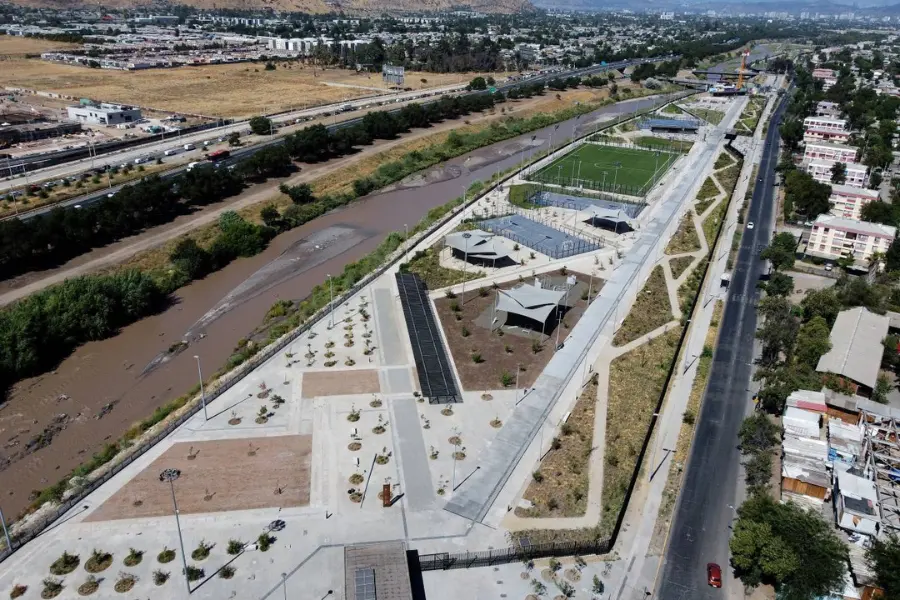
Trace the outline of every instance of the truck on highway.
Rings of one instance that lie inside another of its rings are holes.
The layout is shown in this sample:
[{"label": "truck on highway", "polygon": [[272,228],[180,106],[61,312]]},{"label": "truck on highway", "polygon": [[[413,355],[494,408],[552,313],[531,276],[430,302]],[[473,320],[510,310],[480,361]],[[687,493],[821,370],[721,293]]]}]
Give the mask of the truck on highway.
[{"label": "truck on highway", "polygon": [[183,146],[185,151],[188,151],[196,149],[196,146],[192,143],[188,143]]},{"label": "truck on highway", "polygon": [[230,151],[228,150],[223,149],[208,153],[207,159],[214,163],[226,159],[230,157]]}]

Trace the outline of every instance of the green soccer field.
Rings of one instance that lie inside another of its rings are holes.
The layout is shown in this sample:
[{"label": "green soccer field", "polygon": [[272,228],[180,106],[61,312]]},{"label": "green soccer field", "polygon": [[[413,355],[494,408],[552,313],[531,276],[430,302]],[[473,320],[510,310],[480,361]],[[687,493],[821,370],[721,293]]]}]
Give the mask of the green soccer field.
[{"label": "green soccer field", "polygon": [[645,195],[654,181],[662,176],[676,158],[676,154],[667,152],[593,144],[587,143],[557,160],[533,175],[530,179],[547,183],[641,196]]}]

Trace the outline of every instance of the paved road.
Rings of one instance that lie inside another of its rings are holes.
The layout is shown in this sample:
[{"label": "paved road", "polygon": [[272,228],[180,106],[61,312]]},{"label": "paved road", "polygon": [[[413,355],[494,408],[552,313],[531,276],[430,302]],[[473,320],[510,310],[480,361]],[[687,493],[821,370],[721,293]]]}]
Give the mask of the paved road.
[{"label": "paved road", "polygon": [[667,547],[656,597],[662,600],[697,600],[705,598],[723,599],[723,592],[709,588],[706,581],[705,565],[709,562],[718,562],[729,575],[725,579],[726,595],[736,594],[740,586],[730,575],[728,545],[734,506],[739,505],[738,493],[741,483],[740,457],[736,445],[740,423],[750,409],[751,395],[749,391],[757,317],[755,306],[759,296],[756,286],[762,270],[761,249],[770,241],[775,207],[773,188],[778,157],[778,126],[786,104],[783,100],[773,114],[766,138],[758,177],[747,219],[755,224],[754,230],[745,229],[737,258],[709,381]]}]

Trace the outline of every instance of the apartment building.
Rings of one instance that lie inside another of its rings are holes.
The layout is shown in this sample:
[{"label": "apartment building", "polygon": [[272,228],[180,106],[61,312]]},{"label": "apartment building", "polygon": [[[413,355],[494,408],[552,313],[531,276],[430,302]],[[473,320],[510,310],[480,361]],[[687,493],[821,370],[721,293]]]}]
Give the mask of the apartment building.
[{"label": "apartment building", "polygon": [[879,195],[877,191],[868,189],[839,184],[831,184],[832,192],[829,200],[832,204],[831,215],[860,221],[862,208],[870,202],[878,200]]},{"label": "apartment building", "polygon": [[849,141],[850,133],[847,128],[847,120],[834,117],[814,116],[804,118],[804,141],[808,142],[825,141],[837,143],[845,143]]},{"label": "apartment building", "polygon": [[827,101],[821,101],[817,103],[816,112],[817,116],[831,117],[835,118],[840,117],[841,111],[840,106],[838,103]]},{"label": "apartment building", "polygon": [[823,90],[826,91],[836,84],[837,80],[836,74],[833,70],[829,69],[818,68],[813,70],[812,77],[821,80],[823,83]]},{"label": "apartment building", "polygon": [[808,162],[816,160],[836,161],[846,163],[851,163],[855,162],[858,149],[856,147],[844,145],[821,142],[810,142],[806,144],[803,158],[804,162]]},{"label": "apartment building", "polygon": [[[846,176],[844,184],[851,187],[862,188],[866,187],[867,177],[867,166],[856,163],[844,163]],[[809,174],[817,181],[824,183],[831,184],[832,170],[833,165],[840,161],[833,161],[813,160],[808,163],[806,169]]]},{"label": "apartment building", "polygon": [[858,262],[867,261],[875,252],[886,253],[895,236],[896,228],[891,226],[854,220],[830,215],[820,215],[814,222],[805,254],[830,260],[836,260],[844,256],[851,256]]}]

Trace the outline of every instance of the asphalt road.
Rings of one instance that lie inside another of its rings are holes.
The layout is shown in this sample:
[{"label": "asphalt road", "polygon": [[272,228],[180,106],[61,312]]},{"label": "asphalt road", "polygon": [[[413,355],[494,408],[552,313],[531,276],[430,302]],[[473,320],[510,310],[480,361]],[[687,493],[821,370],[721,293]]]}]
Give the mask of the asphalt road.
[{"label": "asphalt road", "polygon": [[[600,72],[623,68],[633,64],[671,59],[671,56],[648,59],[637,59],[593,66],[577,70],[548,73],[498,86],[497,90],[505,93],[518,86],[545,81],[559,77],[585,76]],[[58,207],[83,207],[102,200],[110,194],[114,194],[123,187],[137,183],[134,181],[115,186],[7,217],[1,220],[14,219],[27,220],[46,213]],[[252,146],[231,150],[231,157],[220,162],[221,167],[230,166],[264,148],[283,143],[283,138],[280,136]],[[325,126],[331,131],[352,126],[363,120],[361,116]],[[160,173],[161,178],[172,178],[184,172],[188,167],[184,165]],[[127,158],[134,156],[146,156],[152,149],[143,147],[130,150],[127,154]],[[198,133],[194,136],[214,137],[223,134],[221,128]],[[203,150],[199,148],[198,139],[198,149],[190,152],[192,157],[196,156],[196,161],[204,161]],[[124,163],[129,162],[124,154],[114,158],[111,163]],[[75,169],[75,173],[87,169],[88,164]],[[440,97],[422,102],[426,104],[439,101]],[[390,113],[399,112],[400,108],[387,109]],[[154,155],[159,153],[160,148],[154,144]],[[243,122],[229,127],[246,127]],[[356,105],[373,100],[362,100],[352,104]],[[172,148],[177,148],[181,142],[177,142]],[[322,111],[323,107],[314,110]]]},{"label": "asphalt road", "polygon": [[[752,403],[750,387],[759,294],[756,286],[764,267],[759,255],[771,238],[775,205],[774,192],[775,171],[778,161],[778,129],[786,104],[784,98],[773,114],[766,137],[758,177],[746,221],[755,223],[752,230],[745,227],[733,274],[711,371],[665,555],[655,597],[664,600],[691,600],[742,597],[742,587],[731,575],[728,543],[731,524],[735,515],[733,507],[738,505],[741,473],[737,434],[743,418],[750,412]],[[707,587],[706,565],[711,561],[723,567],[724,590]]]}]

